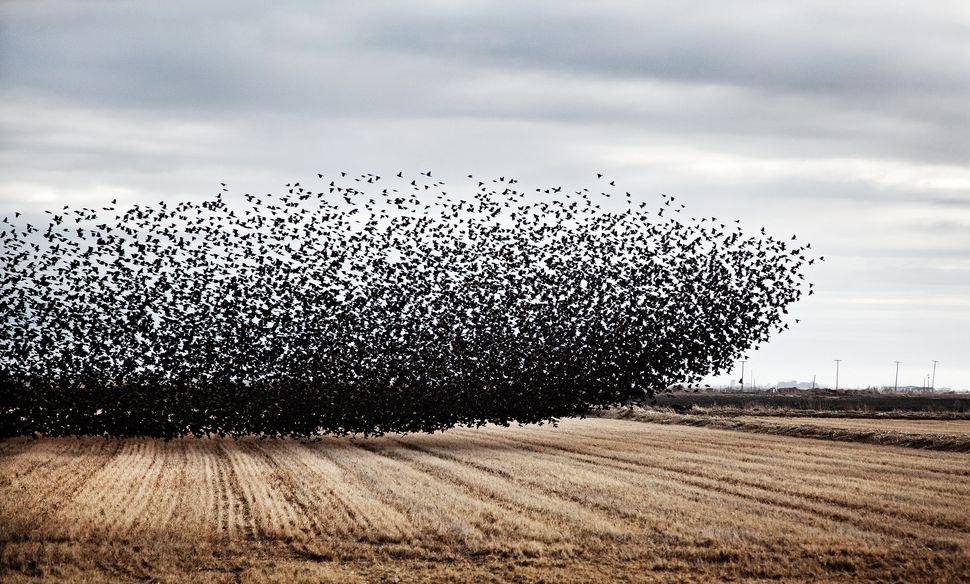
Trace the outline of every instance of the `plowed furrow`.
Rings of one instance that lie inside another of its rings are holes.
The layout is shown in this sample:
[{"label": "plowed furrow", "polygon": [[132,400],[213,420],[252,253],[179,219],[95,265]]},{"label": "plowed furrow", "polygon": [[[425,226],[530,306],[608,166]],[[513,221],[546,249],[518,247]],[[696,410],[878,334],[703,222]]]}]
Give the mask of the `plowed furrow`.
[{"label": "plowed furrow", "polygon": [[[820,518],[809,511],[781,507],[774,509],[763,501],[749,497],[736,497],[730,492],[718,493],[730,497],[718,499],[718,509],[704,507],[713,495],[709,484],[684,481],[670,473],[655,470],[633,469],[593,460],[583,460],[564,452],[560,455],[551,452],[534,450],[526,454],[503,454],[500,459],[493,461],[476,454],[474,462],[462,461],[493,472],[509,472],[501,469],[522,469],[515,473],[526,485],[542,485],[552,493],[576,501],[593,508],[599,508],[638,522],[648,529],[659,529],[668,534],[685,524],[685,513],[696,517],[698,523],[717,524],[723,516],[722,512],[726,506],[747,514],[757,513],[769,520],[774,515],[778,521],[788,523],[795,521],[805,524],[818,523]],[[562,459],[553,471],[541,472],[542,468],[533,463],[537,454]],[[610,479],[620,479],[623,488],[603,489]],[[456,456],[463,460],[462,454],[443,453],[436,448],[435,452],[447,458]],[[825,522],[819,529],[822,533],[831,525]],[[734,524],[726,524],[724,528],[733,528]],[[567,474],[562,471],[567,468],[572,471]],[[801,517],[793,517],[793,512]]]},{"label": "plowed furrow", "polygon": [[[559,539],[557,534],[549,532],[546,525],[524,517],[509,517],[500,506],[455,489],[453,484],[417,469],[399,460],[378,456],[364,445],[356,444],[359,456],[354,457],[355,465],[345,468],[356,475],[381,501],[407,516],[415,531],[414,536],[421,540],[453,543],[476,549],[487,549],[494,543],[508,539],[549,543]],[[346,460],[337,460],[338,464],[345,465]]]},{"label": "plowed furrow", "polygon": [[[899,447],[826,441],[806,438],[769,435],[681,425],[676,427],[680,431],[666,431],[669,425],[622,421],[624,425],[620,429],[612,428],[604,432],[591,420],[572,420],[563,423],[570,435],[595,443],[614,444],[618,447],[631,447],[641,449],[672,448],[688,451],[719,452],[732,457],[784,451],[786,461],[817,463],[819,449],[826,451],[826,460],[832,464],[844,466],[854,471],[896,473],[903,470],[909,473],[922,472],[934,480],[942,475],[949,475],[955,478],[970,477],[970,467],[954,458],[954,453],[948,453]],[[649,427],[645,432],[637,431],[636,424]]]},{"label": "plowed furrow", "polygon": [[240,537],[246,540],[253,540],[256,532],[255,522],[250,502],[236,467],[238,462],[235,455],[238,445],[219,442],[217,446],[217,459],[219,470],[219,481],[222,485],[224,495],[220,503],[220,511],[223,517],[222,524],[226,532],[232,537]]},{"label": "plowed furrow", "polygon": [[314,536],[331,535],[350,536],[360,541],[370,540],[383,541],[376,535],[378,522],[387,521],[387,516],[371,516],[364,510],[370,502],[358,496],[353,498],[347,491],[347,476],[338,466],[293,442],[263,445],[267,462],[276,468],[288,501],[297,508],[306,522],[309,534]]},{"label": "plowed furrow", "polygon": [[[907,482],[904,474],[899,473],[891,477],[855,477],[844,467],[830,466],[824,471],[810,472],[800,465],[790,465],[776,457],[771,464],[746,458],[732,457],[730,466],[725,464],[723,453],[687,454],[675,449],[663,451],[663,464],[677,464],[705,469],[717,469],[718,474],[741,484],[776,489],[780,486],[790,495],[810,498],[821,503],[853,507],[860,501],[865,510],[901,516],[924,523],[928,518],[911,516],[932,508],[936,519],[932,523],[944,528],[965,529],[968,525],[954,522],[951,517],[959,517],[952,512],[970,500],[970,493],[961,496],[962,488],[956,493],[940,487],[931,490],[925,482]],[[620,448],[610,448],[610,458],[652,467],[658,464],[657,451],[635,450]],[[879,504],[879,498],[869,497],[873,492],[884,489],[880,482],[893,487],[893,500],[891,505]],[[572,450],[593,456],[602,456],[604,448],[588,443]],[[793,476],[798,476],[805,488],[792,488]],[[554,436],[549,436],[544,445],[559,446]]]},{"label": "plowed furrow", "polygon": [[579,536],[595,534],[608,537],[619,537],[629,534],[618,526],[622,514],[612,509],[605,513],[597,513],[597,509],[578,503],[576,495],[564,496],[542,485],[520,480],[512,473],[463,460],[444,456],[430,449],[405,441],[400,441],[402,448],[375,449],[379,454],[400,460],[453,485],[473,497],[494,502],[504,508],[510,515],[525,515],[537,523],[545,524],[548,530],[558,530],[564,535],[570,535],[573,540]]},{"label": "plowed furrow", "polygon": [[357,449],[333,440],[320,445],[302,445],[295,455],[309,471],[308,481],[313,480],[312,484],[323,485],[326,491],[326,505],[331,518],[325,528],[326,532],[346,537],[352,537],[359,541],[382,542],[397,542],[413,534],[413,528],[405,514],[381,501],[352,472],[336,460],[347,460],[350,449],[358,456]]},{"label": "plowed furrow", "polygon": [[[84,527],[73,521],[66,523],[60,523],[53,520],[62,508],[70,504],[76,493],[85,487],[89,480],[110,463],[123,446],[123,442],[118,440],[110,441],[93,439],[84,441],[90,446],[87,454],[54,454],[67,460],[57,466],[50,472],[44,473],[43,480],[31,482],[31,487],[37,489],[32,495],[29,506],[23,510],[24,514],[21,519],[27,523],[26,531],[50,537],[69,537],[79,532]],[[74,447],[67,450],[74,451]]]},{"label": "plowed furrow", "polygon": [[[782,484],[765,487],[752,481],[733,477],[726,473],[711,476],[708,469],[700,465],[677,466],[668,462],[633,460],[627,460],[622,456],[597,452],[590,454],[581,446],[571,447],[559,442],[549,443],[541,440],[516,442],[514,438],[510,440],[521,448],[540,453],[546,453],[561,450],[577,461],[582,461],[594,467],[608,467],[635,472],[655,473],[660,470],[671,474],[666,477],[676,476],[678,481],[708,491],[713,490],[720,494],[749,500],[764,506],[772,506],[804,513],[803,521],[813,517],[843,522],[851,520],[857,524],[864,524],[894,537],[914,538],[914,530],[925,530],[926,526],[917,521],[886,514],[886,522],[873,525],[871,519],[867,518],[865,502],[855,502],[855,509],[825,501],[826,497],[820,493],[811,499],[788,493]],[[945,528],[937,532],[937,536],[944,537],[955,535],[952,530]]]}]

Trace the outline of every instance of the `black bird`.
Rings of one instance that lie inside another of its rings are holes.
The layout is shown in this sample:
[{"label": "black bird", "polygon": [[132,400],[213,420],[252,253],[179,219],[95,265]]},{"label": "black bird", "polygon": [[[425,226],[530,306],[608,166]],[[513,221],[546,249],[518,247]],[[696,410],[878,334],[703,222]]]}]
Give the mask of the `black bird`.
[{"label": "black bird", "polygon": [[763,233],[750,237],[707,219],[678,221],[662,215],[674,198],[628,205],[623,212],[603,211],[587,188],[539,187],[543,200],[533,203],[515,178],[469,179],[464,195],[426,172],[408,193],[375,188],[379,174],[328,182],[336,200],[289,182],[281,194],[246,195],[242,213],[219,195],[207,200],[113,208],[48,214],[46,230],[3,217],[0,265],[0,433],[9,435],[222,436],[315,436],[324,431],[336,434],[435,431],[458,425],[532,423],[588,413],[592,408],[622,403],[648,403],[658,392],[729,368],[736,357],[788,326],[780,320],[804,293],[800,268],[811,245],[792,247]]}]

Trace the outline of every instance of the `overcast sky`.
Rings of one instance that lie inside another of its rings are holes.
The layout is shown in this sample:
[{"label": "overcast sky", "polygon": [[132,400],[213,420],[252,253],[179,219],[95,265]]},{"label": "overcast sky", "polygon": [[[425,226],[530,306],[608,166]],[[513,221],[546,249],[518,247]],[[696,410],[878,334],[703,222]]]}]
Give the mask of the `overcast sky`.
[{"label": "overcast sky", "polygon": [[237,192],[266,190],[332,170],[384,173],[432,169],[447,180],[468,174],[517,176],[523,183],[583,184],[600,171],[646,200],[670,193],[699,215],[740,218],[748,229],[805,238],[828,259],[808,273],[818,292],[791,310],[802,321],[751,354],[747,367],[759,385],[794,379],[834,384],[835,359],[841,359],[842,386],[893,385],[896,359],[901,361],[899,385],[919,385],[938,359],[937,386],[970,387],[970,2],[834,1],[529,2],[433,1],[385,2],[155,2],[7,0],[0,10],[0,215],[64,204],[199,199],[225,181]]}]

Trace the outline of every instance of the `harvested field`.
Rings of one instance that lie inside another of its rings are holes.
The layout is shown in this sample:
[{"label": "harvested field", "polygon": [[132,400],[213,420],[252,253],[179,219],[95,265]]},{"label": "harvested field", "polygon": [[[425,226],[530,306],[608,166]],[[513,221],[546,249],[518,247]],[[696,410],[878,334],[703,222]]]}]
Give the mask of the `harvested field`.
[{"label": "harvested field", "polygon": [[439,434],[361,440],[281,441],[44,439],[0,441],[0,581],[13,582],[40,579],[246,582],[271,581],[699,581],[713,579],[867,581],[970,580],[970,455],[608,419],[566,420],[559,426],[465,429]]},{"label": "harvested field", "polygon": [[970,420],[933,420],[911,419],[882,419],[791,417],[782,418],[776,417],[748,416],[739,416],[739,420],[756,422],[807,425],[839,429],[895,432],[916,435],[948,435],[966,437],[970,440]]},{"label": "harvested field", "polygon": [[755,433],[891,446],[895,446],[957,452],[970,452],[970,434],[967,430],[970,421],[964,420],[891,419],[879,418],[835,418],[828,416],[820,417],[719,415],[707,413],[684,415],[636,407],[625,407],[603,411],[599,414],[605,418],[631,420],[668,425],[680,425]]}]

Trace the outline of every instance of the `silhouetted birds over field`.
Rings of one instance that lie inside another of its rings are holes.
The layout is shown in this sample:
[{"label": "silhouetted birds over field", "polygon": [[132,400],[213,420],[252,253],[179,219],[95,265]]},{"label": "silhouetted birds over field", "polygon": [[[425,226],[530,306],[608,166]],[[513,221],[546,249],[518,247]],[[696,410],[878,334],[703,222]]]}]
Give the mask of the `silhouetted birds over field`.
[{"label": "silhouetted birds over field", "polygon": [[622,190],[612,200],[614,181],[597,172],[597,188],[519,187],[516,178],[474,179],[470,174],[463,196],[427,171],[409,175],[318,173],[312,184],[289,183],[283,195],[246,193],[236,205],[225,182],[209,200],[116,206],[47,211],[46,225],[17,213],[0,224],[0,434],[155,436],[260,434],[267,436],[434,431],[458,425],[548,421],[619,403],[643,402],[675,384],[695,384],[705,375],[726,370],[737,356],[786,327],[787,307],[801,297],[809,246],[727,227],[713,218],[688,219],[666,194],[657,209]]}]

